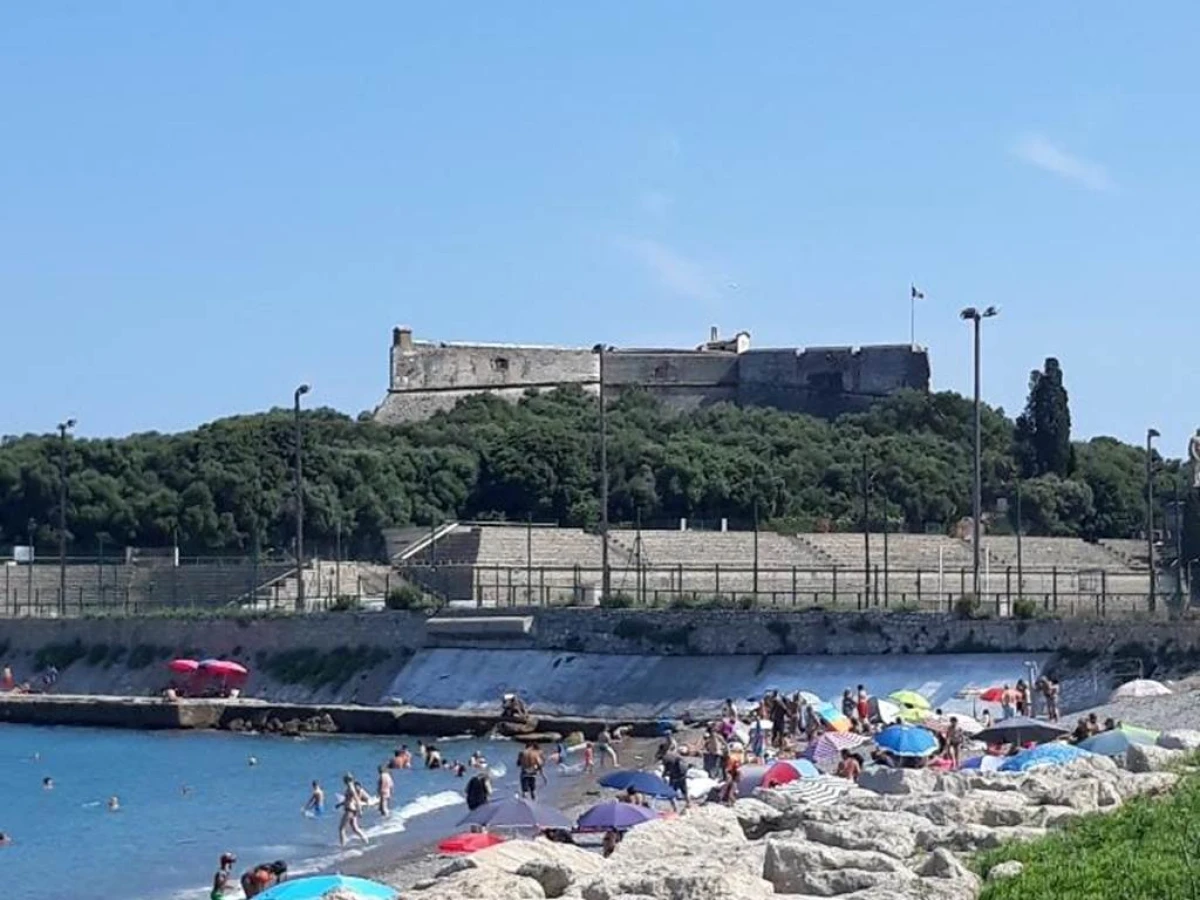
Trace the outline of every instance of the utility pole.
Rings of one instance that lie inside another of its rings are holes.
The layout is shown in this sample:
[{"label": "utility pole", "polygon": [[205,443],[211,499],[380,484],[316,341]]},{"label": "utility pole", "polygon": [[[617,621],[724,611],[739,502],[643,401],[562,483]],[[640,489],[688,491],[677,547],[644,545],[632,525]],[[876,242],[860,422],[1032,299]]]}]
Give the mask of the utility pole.
[{"label": "utility pole", "polygon": [[864,447],[862,458],[862,527],[864,542],[864,589],[862,606],[866,608],[869,604],[871,581],[870,553],[869,514],[869,493],[868,460],[867,452]]},{"label": "utility pole", "polygon": [[1154,613],[1157,604],[1155,560],[1153,532],[1154,522],[1153,508],[1154,500],[1153,471],[1153,440],[1160,436],[1160,431],[1150,427],[1147,431],[1146,444],[1146,527],[1147,555],[1149,570],[1149,610]]},{"label": "utility pole", "polygon": [[65,616],[66,602],[66,567],[68,479],[67,472],[67,455],[69,431],[77,425],[75,418],[70,418],[58,425],[60,440],[59,473],[59,585],[58,611],[60,617]]},{"label": "utility pole", "polygon": [[980,581],[981,527],[982,507],[981,482],[981,326],[983,318],[995,317],[999,313],[995,307],[990,306],[981,311],[973,307],[964,308],[959,315],[961,319],[973,322],[974,402],[973,480],[973,574],[972,589],[974,597],[979,599]]},{"label": "utility pole", "polygon": [[294,441],[295,459],[294,482],[295,510],[295,538],[297,591],[295,605],[296,611],[304,611],[305,606],[303,513],[302,427],[301,422],[301,397],[310,391],[309,384],[301,384],[294,392]]},{"label": "utility pole", "polygon": [[600,496],[600,526],[602,541],[601,554],[602,576],[601,596],[604,601],[609,597],[611,584],[609,560],[609,486],[607,417],[605,391],[606,387],[605,370],[605,362],[607,347],[603,344],[597,344],[594,349],[599,355],[599,404],[600,426],[600,467],[601,471]]},{"label": "utility pole", "polygon": [[1016,543],[1018,578],[1018,597],[1023,597],[1023,570],[1022,537],[1023,525],[1021,480],[1019,475],[1015,482],[1016,496]]}]

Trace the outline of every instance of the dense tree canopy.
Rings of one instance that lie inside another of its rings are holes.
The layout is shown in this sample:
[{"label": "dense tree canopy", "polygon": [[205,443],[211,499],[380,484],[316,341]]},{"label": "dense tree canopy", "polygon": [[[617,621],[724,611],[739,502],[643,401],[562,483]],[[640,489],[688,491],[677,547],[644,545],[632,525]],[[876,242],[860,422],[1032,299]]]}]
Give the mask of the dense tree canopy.
[{"label": "dense tree canopy", "polygon": [[[832,422],[770,410],[717,406],[679,417],[665,412],[644,394],[633,392],[610,407],[611,520],[661,523],[682,518],[748,524],[756,511],[763,522],[803,529],[860,527],[864,453],[875,528],[886,513],[891,528],[945,530],[970,513],[972,406],[959,395],[906,393]],[[304,413],[305,517],[312,550],[329,554],[339,534],[346,554],[378,554],[384,528],[456,518],[532,520],[589,527],[598,521],[598,404],[576,388],[527,398],[515,406],[483,395],[422,423],[390,428],[325,410]],[[293,430],[290,411],[277,411],[216,421],[191,432],[67,442],[68,526],[75,552],[91,554],[101,540],[109,547],[178,544],[188,554],[286,552],[292,531]],[[1143,525],[1144,451],[1105,437],[1071,447],[1076,462],[1070,472],[1039,462],[1035,477],[1023,482],[1023,516],[1027,533],[1092,536],[1134,536]],[[23,543],[31,530],[44,547],[56,542],[59,439],[53,436],[5,439],[0,448],[0,545]],[[1016,477],[1023,469],[1015,426],[999,411],[985,408],[983,420],[983,484],[985,509],[1014,498]],[[1178,463],[1160,465],[1159,497],[1170,498]]]}]

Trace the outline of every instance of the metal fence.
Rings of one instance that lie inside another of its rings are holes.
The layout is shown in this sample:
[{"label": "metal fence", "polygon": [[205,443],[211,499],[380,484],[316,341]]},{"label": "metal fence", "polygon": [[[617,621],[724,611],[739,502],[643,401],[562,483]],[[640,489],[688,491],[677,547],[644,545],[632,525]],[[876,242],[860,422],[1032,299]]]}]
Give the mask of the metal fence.
[{"label": "metal fence", "polygon": [[[961,598],[974,594],[971,568],[865,570],[861,567],[760,567],[718,564],[702,566],[680,564],[609,567],[610,604],[646,607],[725,605],[733,607],[864,609],[907,609],[940,612],[953,611]],[[1010,567],[982,573],[977,601],[982,611],[1001,616],[1012,615],[1018,600],[1048,614],[1102,616],[1164,611],[1172,600],[1174,587],[1159,580],[1154,603],[1149,596],[1149,578],[1145,572],[1090,570],[1021,570]],[[412,564],[399,569],[401,576],[453,604],[485,607],[600,606],[603,571],[598,567],[572,566],[452,564]]]}]

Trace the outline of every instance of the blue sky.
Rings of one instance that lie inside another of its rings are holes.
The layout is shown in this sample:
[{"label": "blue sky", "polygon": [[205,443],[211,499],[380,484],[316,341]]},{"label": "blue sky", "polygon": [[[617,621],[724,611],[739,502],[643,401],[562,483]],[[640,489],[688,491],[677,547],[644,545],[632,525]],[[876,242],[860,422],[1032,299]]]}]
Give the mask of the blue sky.
[{"label": "blue sky", "polygon": [[874,4],[869,7],[784,3],[504,4],[91,2],[5,5],[0,11],[0,288],[6,384],[0,403],[0,434],[47,430],[71,414],[85,435],[180,429],[220,416],[286,404],[298,381],[313,382],[312,401],[354,413],[374,406],[385,390],[390,327],[408,323],[421,338],[576,344],[696,344],[712,324],[751,331],[757,346],[906,342],[910,280],[928,294],[918,309],[917,339],[931,348],[935,387],[970,392],[970,331],[956,316],[963,305],[1000,305],[985,334],[984,397],[1014,413],[1022,406],[1029,370],[1055,354],[1064,366],[1078,436],[1109,434],[1140,442],[1149,423],[1163,431],[1163,450],[1177,456],[1200,417],[1197,405],[1200,160],[1195,4]]}]

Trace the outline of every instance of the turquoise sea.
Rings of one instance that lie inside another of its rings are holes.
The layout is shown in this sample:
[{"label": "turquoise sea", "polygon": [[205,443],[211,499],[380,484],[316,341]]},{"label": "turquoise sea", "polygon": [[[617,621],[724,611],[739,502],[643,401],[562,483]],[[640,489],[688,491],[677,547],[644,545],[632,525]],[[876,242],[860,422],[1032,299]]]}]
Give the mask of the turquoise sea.
[{"label": "turquoise sea", "polygon": [[[339,859],[427,844],[455,832],[455,823],[465,814],[464,781],[448,769],[430,771],[420,768],[395,772],[394,812],[388,820],[369,809],[363,824],[374,846],[339,849],[334,801],[343,774],[350,771],[374,794],[376,768],[403,742],[415,751],[418,738],[311,737],[298,739],[218,733],[163,733],[0,725],[0,827],[13,841],[0,849],[0,867],[5,897],[39,900],[91,897],[148,900],[205,897],[220,854],[230,850],[239,856],[238,873],[262,861],[286,859],[293,874],[337,867]],[[514,788],[515,744],[470,740],[436,741],[447,761],[466,760],[477,749],[506,771],[497,784],[498,796]],[[325,788],[329,804],[323,818],[306,817],[301,811],[314,778]],[[106,801],[117,796],[120,809],[111,812]],[[53,780],[52,790],[42,786],[47,776]]]}]

